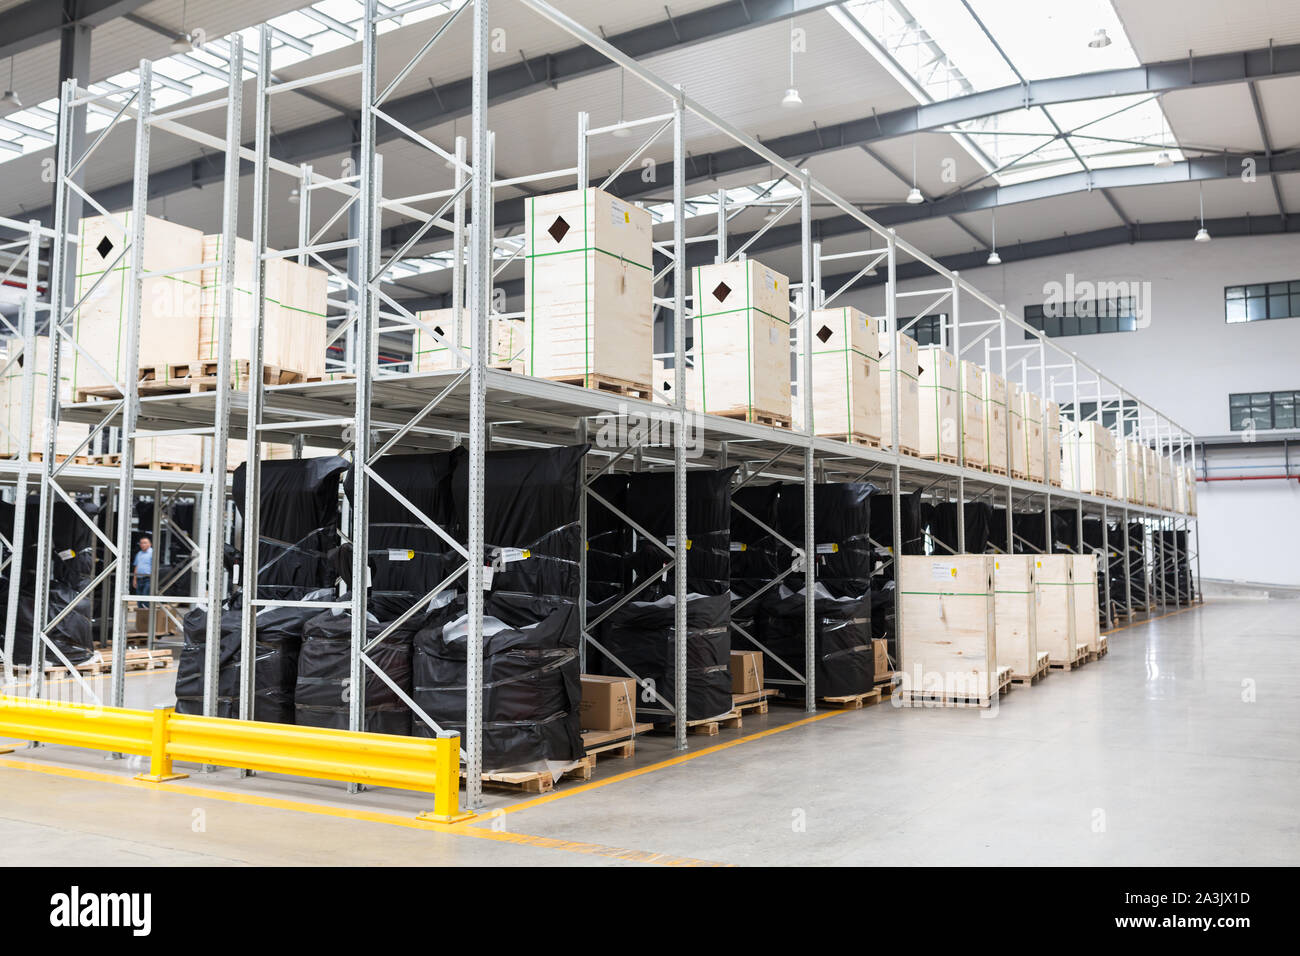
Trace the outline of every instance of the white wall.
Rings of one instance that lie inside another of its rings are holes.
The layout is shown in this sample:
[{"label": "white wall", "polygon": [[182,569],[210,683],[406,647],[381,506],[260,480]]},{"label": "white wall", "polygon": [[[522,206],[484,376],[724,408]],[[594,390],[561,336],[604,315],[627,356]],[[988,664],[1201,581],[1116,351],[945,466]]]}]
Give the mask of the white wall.
[{"label": "white wall", "polygon": [[[1228,325],[1224,319],[1224,286],[1300,278],[1300,234],[1226,239],[1197,243],[1187,241],[1125,245],[968,271],[963,277],[1015,313],[1044,301],[1047,283],[1065,283],[1070,272],[1077,282],[1151,281],[1150,325],[1136,331],[1053,339],[1198,436],[1224,436],[1230,433],[1228,395],[1234,392],[1300,389],[1300,318]],[[1200,483],[1201,565],[1204,577],[1300,585],[1300,561],[1295,560],[1294,539],[1300,528],[1300,483],[1279,481]],[[844,302],[881,315],[884,292],[878,289],[844,295]],[[966,296],[960,307],[963,324],[988,317],[992,313]],[[900,315],[916,314],[932,297],[918,296],[900,301]],[[900,290],[931,288],[939,284],[934,278],[901,283]],[[1020,332],[1011,341],[1024,341]]]}]

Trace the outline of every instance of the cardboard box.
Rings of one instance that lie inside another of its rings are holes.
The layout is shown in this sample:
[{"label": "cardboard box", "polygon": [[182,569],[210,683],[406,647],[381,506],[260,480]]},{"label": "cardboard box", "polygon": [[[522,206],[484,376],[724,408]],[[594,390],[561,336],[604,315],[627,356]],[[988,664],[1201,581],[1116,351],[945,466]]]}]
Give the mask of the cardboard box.
[{"label": "cardboard box", "polygon": [[874,656],[874,680],[879,681],[890,672],[888,661],[888,639],[881,638],[872,640]]},{"label": "cardboard box", "polygon": [[755,651],[734,651],[730,651],[730,667],[733,694],[745,694],[758,692],[763,689],[763,664],[762,653]]},{"label": "cardboard box", "polygon": [[612,731],[632,728],[636,696],[636,685],[632,678],[583,674],[581,678],[582,699],[580,705],[580,726],[582,730]]}]

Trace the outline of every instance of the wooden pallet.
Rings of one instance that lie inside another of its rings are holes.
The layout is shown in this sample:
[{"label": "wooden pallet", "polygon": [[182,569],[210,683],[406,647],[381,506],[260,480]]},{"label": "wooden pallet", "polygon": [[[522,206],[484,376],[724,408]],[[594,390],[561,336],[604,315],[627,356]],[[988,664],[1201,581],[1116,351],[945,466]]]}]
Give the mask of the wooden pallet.
[{"label": "wooden pallet", "polygon": [[1100,638],[1099,647],[1098,651],[1090,651],[1088,654],[1088,661],[1090,662],[1099,660],[1108,654],[1108,638],[1103,634]]},{"label": "wooden pallet", "polygon": [[[182,394],[200,390],[191,388],[184,384],[164,380],[148,379],[137,382],[137,391],[140,396],[148,396],[168,394]],[[102,400],[115,400],[123,398],[121,390],[114,384],[79,387],[74,391],[74,403],[84,403],[93,399]]]},{"label": "wooden pallet", "polygon": [[708,413],[718,417],[756,423],[779,429],[790,430],[792,426],[792,418],[788,415],[783,416],[777,414],[742,408],[719,411],[713,409]]},{"label": "wooden pallet", "polygon": [[[73,458],[74,464],[94,464],[94,456],[79,455]],[[43,453],[39,451],[33,451],[29,453],[28,460],[31,462],[39,462],[43,460]],[[0,460],[16,460],[18,456],[16,452],[12,452],[5,454],[0,454]],[[61,463],[67,461],[69,457],[65,454],[56,453],[54,457],[56,463]]]},{"label": "wooden pallet", "polygon": [[876,686],[876,689],[880,691],[882,700],[892,696],[897,686],[895,682],[896,672],[891,671],[884,675],[877,675],[874,682]]},{"label": "wooden pallet", "polygon": [[574,375],[549,377],[550,381],[619,394],[623,396],[651,400],[652,396],[651,385],[639,383],[593,373],[585,375]]},{"label": "wooden pallet", "polygon": [[[551,792],[560,780],[574,779],[579,780],[587,780],[591,777],[596,761],[596,756],[586,755],[561,772],[558,780],[548,771],[486,771],[481,775],[484,787],[536,794]],[[462,780],[465,775],[462,770]]]},{"label": "wooden pallet", "polygon": [[635,753],[635,740],[637,735],[648,732],[653,729],[653,723],[635,723],[632,727],[613,731],[588,730],[582,732],[585,754],[593,759],[600,755],[627,758],[633,757]]},{"label": "wooden pallet", "polygon": [[900,445],[900,449],[901,454],[919,459],[922,457],[919,450]]},{"label": "wooden pallet", "polygon": [[733,694],[733,711],[741,714],[752,711],[757,715],[763,715],[768,713],[770,699],[778,696],[779,692],[771,689],[765,689],[759,691],[743,694]]},{"label": "wooden pallet", "polygon": [[[128,648],[125,657],[125,671],[142,671],[169,668],[173,663],[171,650],[150,650],[146,648]],[[111,672],[113,663],[111,651],[97,651],[90,659],[75,666],[74,670],[83,676],[97,677]],[[71,677],[71,672],[64,664],[47,662],[44,669],[45,679]],[[30,666],[15,663],[15,671],[26,673],[30,670]]]},{"label": "wooden pallet", "polygon": [[877,449],[881,449],[881,439],[855,433],[850,433],[846,434],[837,434],[819,435],[818,437]]},{"label": "wooden pallet", "polygon": [[999,475],[1005,477],[1007,474],[1007,469],[1003,467],[995,465],[987,465],[984,470],[989,473]]},{"label": "wooden pallet", "polygon": [[1067,661],[1053,660],[1049,662],[1051,668],[1066,671],[1079,668],[1084,664],[1088,662],[1089,656],[1087,645],[1080,645],[1076,650],[1073,660]]},{"label": "wooden pallet", "polygon": [[[217,366],[216,361],[201,361],[169,366],[168,384],[195,393],[214,391],[218,387]],[[303,373],[271,365],[263,365],[263,379],[264,386],[271,386],[303,383],[307,379]],[[246,384],[249,379],[249,364],[247,360],[241,360],[233,364],[231,371],[233,388],[235,380]]]},{"label": "wooden pallet", "polygon": [[1059,480],[1052,480],[1049,482],[1052,487],[1058,488],[1062,488],[1062,482]]},{"label": "wooden pallet", "polygon": [[1027,472],[1016,471],[1013,469],[1011,474],[1014,479],[1018,480],[1029,481],[1029,476]]},{"label": "wooden pallet", "polygon": [[[203,469],[200,463],[187,463],[154,461],[142,466],[136,466],[149,470],[153,470],[186,473],[200,473]],[[120,464],[121,458],[120,454],[103,454],[90,457],[94,464],[116,466]]]},{"label": "wooden pallet", "polygon": [[1049,656],[1047,652],[1040,652],[1037,656],[1037,662],[1033,673],[1028,675],[1012,675],[1012,682],[1016,684],[1025,685],[1029,685],[1040,680],[1050,672],[1049,660]]},{"label": "wooden pallet", "polygon": [[882,699],[882,691],[878,687],[867,692],[854,695],[818,698],[819,703],[832,707],[847,710],[862,709],[880,703]]},{"label": "wooden pallet", "polygon": [[961,708],[979,708],[984,709],[990,707],[995,697],[1005,696],[1013,686],[1010,666],[998,667],[997,676],[997,691],[995,695],[984,697],[952,695],[941,692],[935,692],[904,690],[900,691],[902,706],[925,706]]},{"label": "wooden pallet", "polygon": [[936,455],[927,455],[923,456],[926,460],[935,461],[952,464],[957,464],[958,460],[957,457],[944,454],[940,454]]},{"label": "wooden pallet", "polygon": [[[741,729],[743,723],[742,714],[734,709],[728,713],[710,718],[686,721],[688,734],[696,735],[715,736],[723,729]],[[655,731],[660,732],[672,732],[676,723],[670,722],[655,725]]]}]

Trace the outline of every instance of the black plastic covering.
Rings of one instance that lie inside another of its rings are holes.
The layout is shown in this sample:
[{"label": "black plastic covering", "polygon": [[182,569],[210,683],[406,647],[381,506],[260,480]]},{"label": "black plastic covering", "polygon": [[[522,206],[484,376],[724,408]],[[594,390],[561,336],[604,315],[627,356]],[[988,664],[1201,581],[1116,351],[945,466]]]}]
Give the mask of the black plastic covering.
[{"label": "black plastic covering", "polygon": [[[534,765],[542,761],[567,761],[581,757],[578,598],[582,541],[579,517],[587,445],[553,449],[491,452],[486,455],[483,504],[485,553],[496,565],[484,606],[484,766],[496,769]],[[462,595],[424,624],[414,636],[414,700],[443,728],[464,730],[466,672],[465,601]],[[459,530],[469,524],[468,459],[459,458],[452,473],[453,523]],[[416,717],[413,731],[421,736],[432,731]]]},{"label": "black plastic covering", "polygon": [[1188,552],[1188,535],[1186,531],[1178,530],[1159,529],[1154,533],[1155,563],[1157,572],[1153,577],[1156,597],[1165,601],[1189,605],[1192,592],[1192,578]]},{"label": "black plastic covering", "polygon": [[[256,616],[255,663],[253,720],[295,724],[295,692],[304,627],[309,620],[320,613],[319,609],[291,607],[263,608]],[[177,713],[203,714],[207,610],[197,606],[183,618],[183,644],[180,650],[176,687]],[[240,709],[241,598],[237,595],[222,613],[218,678],[218,694],[214,716],[238,718]],[[331,588],[305,594],[302,600],[327,601],[335,596]]]},{"label": "black plastic covering", "polygon": [[[819,697],[847,696],[868,692],[874,687],[870,589],[874,553],[868,539],[871,526],[870,498],[875,486],[863,483],[834,483],[814,485],[814,538],[819,552],[815,557],[817,581],[813,604],[816,665],[816,692]],[[759,599],[762,605],[756,619],[758,640],[765,648],[764,675],[769,682],[779,683],[788,696],[800,696],[804,687],[772,655],[802,674],[806,666],[804,577],[797,572]],[[802,543],[805,534],[803,484],[781,484],[777,500],[777,529],[789,542]],[[785,567],[793,560],[793,553],[783,546],[777,560]],[[738,634],[732,645],[743,649],[759,649]]]},{"label": "black plastic covering", "polygon": [[732,620],[747,631],[754,634],[754,620],[762,605],[761,598],[745,601],[766,586],[784,570],[781,561],[782,548],[768,528],[778,529],[777,504],[781,487],[779,483],[758,486],[746,485],[733,493],[733,502],[758,520],[756,522],[733,506],[731,518],[731,591],[735,599],[732,606]]},{"label": "black plastic covering", "polygon": [[[66,502],[53,502],[51,573],[49,585],[49,618],[65,610],[93,576],[95,534]],[[32,656],[37,547],[39,531],[39,496],[31,495],[26,505],[24,547],[14,644],[15,664],[29,664]],[[93,600],[88,596],[77,604],[50,632],[51,639],[71,664],[80,664],[94,655],[92,616]],[[0,525],[7,539],[12,540],[15,512],[14,504],[0,502]],[[0,577],[0,621],[7,612],[12,562]],[[88,500],[78,500],[82,510],[93,520],[102,509]],[[59,664],[58,657],[47,648],[46,662]]]},{"label": "black plastic covering", "polygon": [[[954,502],[944,502],[934,505],[927,505],[924,510],[928,517],[929,531],[932,537],[946,547],[937,547],[936,554],[958,553],[958,505]],[[961,553],[974,554],[984,553],[989,547],[993,509],[989,503],[976,501],[965,503],[965,550]],[[1000,537],[1005,538],[1005,524]]]},{"label": "black plastic covering", "polygon": [[[707,719],[731,711],[730,647],[731,482],[735,469],[688,471],[686,493],[688,551],[687,556],[687,720]],[[607,600],[591,602],[589,616],[601,615],[619,596],[650,578],[652,582],[597,626],[596,640],[642,680],[637,714],[648,721],[672,720],[660,698],[672,702],[675,694],[675,572],[664,572],[669,555],[629,527],[606,511],[599,520],[602,531],[601,566],[605,586],[620,580],[619,591],[606,587]],[[596,489],[658,540],[668,543],[674,532],[674,477],[670,471],[603,476]],[[627,673],[595,647],[589,649],[588,668],[592,673],[623,676]],[[619,541],[625,551],[616,573],[614,558]]]},{"label": "black plastic covering", "polygon": [[[348,730],[350,701],[350,657],[352,620],[350,613],[316,612],[302,627],[301,653],[298,659],[293,701],[298,725]],[[365,667],[363,730],[375,733],[410,735],[412,731],[412,712],[406,703],[371,668]],[[375,665],[408,696],[412,693],[413,639],[417,625],[409,621],[367,653]],[[388,626],[368,616],[366,628],[368,642]]]},{"label": "black plastic covering", "polygon": [[[259,596],[265,599],[299,599],[307,592],[332,585],[338,576],[339,522],[339,478],[349,466],[345,459],[334,456],[320,458],[261,461],[258,588]],[[247,463],[235,469],[232,485],[233,500],[242,517]]]}]

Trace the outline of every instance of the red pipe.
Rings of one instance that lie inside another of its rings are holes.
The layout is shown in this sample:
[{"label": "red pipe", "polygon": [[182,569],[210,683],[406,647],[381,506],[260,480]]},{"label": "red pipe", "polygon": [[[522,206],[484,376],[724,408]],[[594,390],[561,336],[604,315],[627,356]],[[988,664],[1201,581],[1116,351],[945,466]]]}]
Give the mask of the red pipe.
[{"label": "red pipe", "polygon": [[1295,480],[1300,481],[1300,474],[1294,474],[1290,475],[1282,474],[1270,475],[1232,476],[1208,477],[1197,477],[1195,481],[1202,482],[1237,481],[1262,480]]}]

